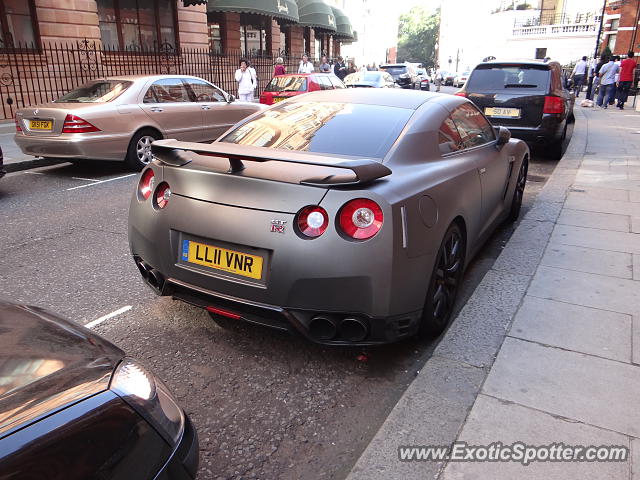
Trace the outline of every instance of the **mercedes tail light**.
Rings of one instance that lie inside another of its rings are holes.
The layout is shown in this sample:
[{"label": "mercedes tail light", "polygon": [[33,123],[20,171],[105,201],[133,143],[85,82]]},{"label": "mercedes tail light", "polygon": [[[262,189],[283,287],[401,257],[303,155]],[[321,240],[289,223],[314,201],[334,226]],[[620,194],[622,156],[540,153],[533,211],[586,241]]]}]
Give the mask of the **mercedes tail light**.
[{"label": "mercedes tail light", "polygon": [[155,194],[155,203],[159,209],[165,208],[168,203],[169,199],[171,195],[171,191],[168,183],[163,182],[158,185]]},{"label": "mercedes tail light", "polygon": [[381,230],[383,223],[383,214],[382,210],[378,204],[371,199],[360,198],[348,202],[340,209],[338,221],[341,229],[348,237],[358,240],[365,240],[373,237]]},{"label": "mercedes tail light", "polygon": [[63,124],[62,133],[83,133],[96,132],[101,130],[99,129],[87,121],[75,115],[67,114]]},{"label": "mercedes tail light", "polygon": [[457,93],[456,91],[454,95],[464,97],[466,98],[467,97],[467,93],[463,91],[458,91]]},{"label": "mercedes tail light", "polygon": [[564,102],[561,97],[551,96],[545,96],[543,111],[544,114],[564,114]]},{"label": "mercedes tail light", "polygon": [[143,172],[140,179],[138,187],[138,192],[140,200],[147,200],[150,196],[154,188],[155,182],[155,178],[153,170],[149,168]]},{"label": "mercedes tail light", "polygon": [[296,224],[299,232],[304,236],[310,238],[316,238],[322,235],[326,231],[329,221],[328,215],[325,209],[319,206],[306,206],[299,211],[296,217]]},{"label": "mercedes tail light", "polygon": [[15,121],[16,132],[19,133],[23,131],[17,118],[16,116]]}]

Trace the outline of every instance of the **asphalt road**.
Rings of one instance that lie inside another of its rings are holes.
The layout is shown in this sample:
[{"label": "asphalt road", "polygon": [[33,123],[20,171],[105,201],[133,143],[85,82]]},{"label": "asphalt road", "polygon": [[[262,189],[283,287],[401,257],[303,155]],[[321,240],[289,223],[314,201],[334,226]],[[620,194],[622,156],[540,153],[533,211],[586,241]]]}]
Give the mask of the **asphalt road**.
[{"label": "asphalt road", "polygon": [[[81,166],[66,164],[9,174],[0,181],[0,296],[48,308],[83,324],[122,311],[93,328],[145,363],[170,386],[195,423],[201,443],[201,479],[232,478],[344,478],[405,389],[430,356],[436,342],[413,340],[394,345],[365,349],[320,347],[300,338],[254,326],[233,323],[222,329],[203,311],[166,297],[157,297],[143,283],[129,254],[126,227],[129,200],[136,184],[136,176],[117,165],[90,163]],[[514,226],[505,226],[494,235],[467,270],[458,304],[460,308],[490,267],[511,234]],[[555,166],[555,162],[533,157],[523,207],[524,214]]]}]

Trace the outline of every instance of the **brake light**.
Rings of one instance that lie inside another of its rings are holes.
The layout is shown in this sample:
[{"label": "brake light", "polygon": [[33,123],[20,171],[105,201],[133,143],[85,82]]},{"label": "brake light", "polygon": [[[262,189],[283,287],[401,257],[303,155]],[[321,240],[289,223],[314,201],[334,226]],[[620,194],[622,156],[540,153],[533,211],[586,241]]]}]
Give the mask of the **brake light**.
[{"label": "brake light", "polygon": [[236,319],[241,319],[241,315],[222,309],[215,307],[211,306],[207,306],[206,309],[208,312],[226,317],[228,318],[238,320]]},{"label": "brake light", "polygon": [[83,119],[75,115],[67,114],[63,124],[62,133],[83,133],[96,132],[101,130],[90,123]]},{"label": "brake light", "polygon": [[16,116],[15,121],[15,125],[17,134],[18,133],[23,131],[21,127],[17,118]]},{"label": "brake light", "polygon": [[311,238],[316,238],[320,236],[325,232],[329,222],[329,218],[325,209],[319,206],[306,206],[299,211],[297,215],[296,225],[300,233],[305,236]]},{"label": "brake light", "polygon": [[380,230],[383,224],[383,214],[382,210],[378,204],[370,199],[361,198],[359,199],[351,200],[342,207],[339,213],[339,223],[340,227],[345,234],[354,239],[361,240],[365,240],[374,237]]},{"label": "brake light", "polygon": [[457,93],[456,91],[454,95],[464,97],[466,98],[467,97],[467,93],[463,91],[458,91]]},{"label": "brake light", "polygon": [[545,96],[543,111],[544,114],[564,114],[564,102],[561,97],[551,96]]},{"label": "brake light", "polygon": [[138,187],[139,198],[142,200],[148,199],[152,192],[155,184],[155,179],[153,169],[149,168],[143,172],[140,179]]},{"label": "brake light", "polygon": [[163,209],[168,203],[171,194],[170,188],[167,182],[162,182],[157,188],[155,195],[155,202],[158,208]]}]

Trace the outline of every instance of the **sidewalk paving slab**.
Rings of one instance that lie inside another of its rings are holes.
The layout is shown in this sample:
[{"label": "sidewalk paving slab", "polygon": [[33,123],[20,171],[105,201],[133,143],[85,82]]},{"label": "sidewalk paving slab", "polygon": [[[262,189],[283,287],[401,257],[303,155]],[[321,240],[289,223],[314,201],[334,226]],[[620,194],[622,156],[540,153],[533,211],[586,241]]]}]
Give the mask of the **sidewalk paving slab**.
[{"label": "sidewalk paving slab", "polygon": [[632,439],[631,451],[632,455],[632,463],[631,467],[632,471],[631,480],[640,480],[640,439]]},{"label": "sidewalk paving slab", "polygon": [[[574,421],[481,394],[477,400],[459,439],[471,445],[487,445],[499,441],[504,445],[510,445],[516,442],[522,442],[529,445],[549,445],[555,443],[563,443],[567,445],[601,445],[605,444],[629,446],[629,439],[624,435]],[[589,480],[622,479],[629,476],[630,459],[625,462],[576,462],[572,463],[560,462],[535,462],[526,466],[513,462],[493,462],[473,463],[449,462],[443,478],[447,480],[467,480],[471,479],[486,480],[542,479],[547,480]]]},{"label": "sidewalk paving slab", "polygon": [[562,244],[604,250],[612,250],[621,252],[636,253],[640,253],[640,238],[637,234],[624,232],[564,225],[556,225],[551,237],[551,242],[557,244]]},{"label": "sidewalk paving slab", "polygon": [[515,318],[509,333],[511,337],[517,338],[623,362],[630,362],[632,351],[632,317],[628,315],[530,296],[526,296]]},{"label": "sidewalk paving slab", "polygon": [[548,246],[541,262],[541,265],[588,273],[592,273],[629,279],[633,279],[633,263],[632,254],[623,252],[610,251],[553,243],[552,241]]},{"label": "sidewalk paving slab", "polygon": [[582,227],[629,232],[631,220],[628,215],[601,213],[570,209],[565,206],[562,210],[558,218],[557,223],[559,224]]}]

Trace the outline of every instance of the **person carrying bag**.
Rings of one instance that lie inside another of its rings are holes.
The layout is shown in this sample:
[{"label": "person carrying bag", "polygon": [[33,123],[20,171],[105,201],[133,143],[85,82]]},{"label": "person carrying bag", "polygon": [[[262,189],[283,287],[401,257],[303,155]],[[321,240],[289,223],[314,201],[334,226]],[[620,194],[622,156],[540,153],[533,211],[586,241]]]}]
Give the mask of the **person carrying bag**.
[{"label": "person carrying bag", "polygon": [[244,58],[240,60],[240,68],[237,69],[235,73],[235,79],[238,83],[238,99],[241,101],[253,102],[254,98],[254,92],[257,86],[257,76],[254,68],[249,66],[249,62]]}]

